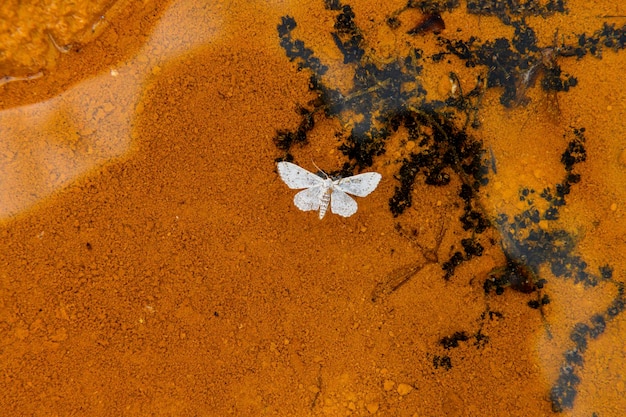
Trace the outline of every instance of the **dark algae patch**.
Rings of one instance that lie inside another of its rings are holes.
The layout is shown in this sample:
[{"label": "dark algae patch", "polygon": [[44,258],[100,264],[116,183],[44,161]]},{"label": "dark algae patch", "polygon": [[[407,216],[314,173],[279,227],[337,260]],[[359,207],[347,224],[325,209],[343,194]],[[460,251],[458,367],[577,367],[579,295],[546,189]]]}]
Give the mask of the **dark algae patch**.
[{"label": "dark algae patch", "polygon": [[[414,40],[403,54],[383,61],[374,56],[353,9],[347,2],[325,1],[325,8],[335,16],[333,27],[317,29],[327,31],[351,76],[350,87],[343,90],[327,81],[328,66],[297,35],[298,24],[292,16],[284,16],[277,26],[279,41],[288,58],[310,75],[309,88],[314,98],[299,109],[301,121],[295,130],[281,130],[274,136],[280,159],[293,160],[292,150],[308,144],[308,135],[322,119],[338,119],[344,131],[336,133],[344,139],[338,148],[345,160],[339,171],[345,175],[385,162],[396,163],[394,192],[387,203],[391,216],[398,223],[419,198],[418,190],[449,189],[459,212],[455,241],[446,257],[424,252],[425,262],[405,270],[400,277],[372,297],[375,302],[399,289],[403,284],[429,264],[439,264],[443,280],[452,281],[464,263],[475,262],[488,250],[501,252],[504,262],[480,278],[487,301],[512,291],[527,295],[528,314],[543,314],[543,310],[556,296],[550,292],[551,280],[561,280],[588,289],[602,285],[616,286],[617,294],[608,308],[575,325],[570,332],[570,346],[565,346],[558,377],[547,395],[553,410],[559,412],[573,408],[585,361],[585,353],[625,308],[624,284],[614,279],[612,265],[593,266],[579,253],[577,237],[562,225],[568,198],[583,180],[579,167],[588,159],[587,143],[597,139],[583,127],[570,127],[563,131],[561,161],[562,175],[545,188],[520,187],[518,197],[522,207],[517,213],[489,213],[483,206],[485,187],[498,176],[493,152],[483,144],[479,114],[485,105],[483,98],[487,91],[497,92],[500,106],[506,109],[527,106],[531,101],[527,93],[535,87],[554,95],[567,93],[579,85],[575,67],[571,75],[560,67],[565,60],[575,63],[589,55],[601,60],[604,51],[620,52],[626,43],[626,29],[602,22],[596,31],[566,37],[556,36],[550,44],[542,44],[530,22],[534,19],[568,14],[567,3],[563,1],[408,1],[405,7],[391,14],[384,23],[393,31],[402,31]],[[451,370],[454,360],[453,350],[470,342],[479,349],[491,340],[482,330],[485,320],[505,319],[507,314],[490,312],[487,307],[474,330],[461,330],[440,339],[439,346],[443,351],[431,356],[433,369]],[[447,14],[463,7],[471,15],[498,19],[506,36],[483,40],[477,35],[451,39],[445,30]],[[476,74],[472,89],[463,92],[457,73],[448,74],[452,87],[447,97],[437,99],[426,90],[424,66],[457,64],[460,72],[469,68]],[[400,158],[392,160],[394,138],[401,134],[416,145]],[[412,8],[423,15],[410,29],[404,30],[403,20]],[[437,52],[425,54],[425,42]],[[396,231],[402,233],[403,227],[396,223]]]}]

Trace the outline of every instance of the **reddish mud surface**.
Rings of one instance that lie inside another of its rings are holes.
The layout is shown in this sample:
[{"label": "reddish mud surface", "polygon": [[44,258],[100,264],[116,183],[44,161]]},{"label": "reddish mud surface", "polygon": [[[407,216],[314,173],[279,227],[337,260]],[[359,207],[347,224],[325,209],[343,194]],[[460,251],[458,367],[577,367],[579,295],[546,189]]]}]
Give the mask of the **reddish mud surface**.
[{"label": "reddish mud surface", "polygon": [[[498,166],[479,196],[484,211],[492,220],[504,212],[512,217],[527,206],[518,197],[521,186],[541,190],[563,178],[562,155],[572,128],[585,127],[587,160],[575,166],[582,180],[573,186],[558,223],[539,222],[541,229],[566,229],[591,272],[610,264],[612,280],[590,288],[554,277],[547,265],[538,272],[549,282],[539,294],[552,300],[538,310],[527,305],[538,296],[507,288],[502,295],[486,294],[483,285],[489,274],[506,264],[498,229],[485,231],[483,256],[462,263],[448,281],[441,267],[466,235],[459,221],[458,178],[448,187],[432,188],[417,180],[411,208],[395,219],[389,210],[400,162],[415,146],[400,129],[371,168],[384,176],[377,190],[359,202],[359,211],[350,218],[301,212],[292,203],[294,193],[276,176],[275,159],[283,155],[272,141],[278,130],[297,128],[298,110],[316,97],[308,88],[310,72],[289,61],[279,43],[277,26],[287,14],[299,23],[294,33],[330,67],[328,83],[345,88],[352,76],[330,36],[336,14],[324,8],[324,2],[182,1],[119,5],[94,39],[82,36],[101,9],[75,3],[86,23],[61,35],[72,47],[49,64],[25,70],[23,55],[3,61],[1,76],[22,77],[44,71],[37,79],[0,84],[0,408],[4,416],[263,416],[524,416],[553,414],[550,394],[563,370],[565,353],[577,346],[571,330],[609,308],[625,278],[626,192],[626,98],[621,77],[626,67],[625,52],[605,51],[602,58],[563,59],[562,70],[577,77],[577,86],[555,97],[537,88],[528,88],[529,105],[507,109],[500,105],[498,91],[486,91],[479,114],[481,127],[471,133],[481,140]],[[595,338],[587,337],[582,366],[576,366],[575,401],[560,416],[619,416],[626,410],[626,319],[618,313]],[[385,19],[407,2],[393,1],[382,6],[354,0],[350,2],[371,49],[383,61],[406,51],[407,42],[417,42],[426,53],[434,53],[434,34],[411,38],[385,24]],[[550,45],[555,36],[594,31],[626,11],[617,6],[568,1],[569,14],[530,18],[542,45]],[[336,149],[347,132],[339,120],[319,117],[306,145],[292,148],[297,163],[308,169],[340,169],[347,158]],[[494,18],[469,15],[464,6],[442,14],[445,35],[489,39],[513,34]],[[450,90],[447,72],[454,70],[466,91],[474,87],[476,72],[451,58],[449,64],[426,67],[423,82],[429,92],[444,97]],[[422,18],[418,9],[399,15],[407,30]],[[10,23],[25,18],[0,9]]]}]

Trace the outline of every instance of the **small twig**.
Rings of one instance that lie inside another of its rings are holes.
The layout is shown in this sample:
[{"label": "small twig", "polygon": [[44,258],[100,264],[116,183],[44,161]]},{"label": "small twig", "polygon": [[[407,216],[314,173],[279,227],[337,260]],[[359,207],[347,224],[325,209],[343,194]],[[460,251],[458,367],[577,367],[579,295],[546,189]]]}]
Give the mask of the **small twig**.
[{"label": "small twig", "polygon": [[44,72],[40,71],[36,73],[31,75],[23,76],[8,76],[0,77],[0,86],[1,86],[10,82],[19,81],[27,81],[37,79],[42,77]]},{"label": "small twig", "polygon": [[438,256],[438,252],[444,236],[444,229],[442,223],[440,232],[437,238],[435,247],[430,249],[426,249],[418,242],[406,235],[400,225],[395,228],[403,237],[407,238],[420,249],[425,260],[421,260],[411,265],[399,268],[395,270],[389,275],[385,281],[378,283],[372,292],[371,297],[372,301],[375,302],[388,295],[396,291],[411,280],[417,274],[428,265],[439,263]]},{"label": "small twig", "polygon": [[52,44],[58,52],[65,54],[69,52],[72,48],[72,44],[70,44],[62,46],[59,45],[51,34],[50,32],[47,32],[48,37]]},{"label": "small twig", "polygon": [[317,392],[316,392],[311,404],[310,409],[313,410],[321,394],[322,387],[321,368],[322,367],[320,364],[316,381],[317,383]]}]

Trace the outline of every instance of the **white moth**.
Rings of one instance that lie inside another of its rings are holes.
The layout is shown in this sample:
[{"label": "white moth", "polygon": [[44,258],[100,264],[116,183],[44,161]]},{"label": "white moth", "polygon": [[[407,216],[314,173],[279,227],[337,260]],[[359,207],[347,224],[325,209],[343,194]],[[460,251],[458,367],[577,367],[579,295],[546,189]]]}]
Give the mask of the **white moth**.
[{"label": "white moth", "polygon": [[329,205],[333,213],[346,217],[353,215],[358,210],[357,202],[347,194],[364,197],[374,191],[381,179],[381,174],[374,172],[364,173],[344,178],[332,179],[327,174],[325,179],[302,168],[292,163],[283,161],[278,163],[278,172],[282,180],[292,189],[305,189],[294,196],[294,204],[302,211],[319,210],[319,218],[322,219],[325,215]]}]

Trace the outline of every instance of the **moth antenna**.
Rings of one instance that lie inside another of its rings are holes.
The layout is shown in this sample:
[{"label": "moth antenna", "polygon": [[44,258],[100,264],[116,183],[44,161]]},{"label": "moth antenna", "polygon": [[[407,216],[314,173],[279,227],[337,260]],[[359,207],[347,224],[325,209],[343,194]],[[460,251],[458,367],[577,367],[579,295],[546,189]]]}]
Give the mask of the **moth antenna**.
[{"label": "moth antenna", "polygon": [[312,160],[314,159],[311,160],[313,164],[318,170],[319,171],[323,173],[326,177],[328,179],[330,178],[326,172],[316,165],[314,161]]}]

